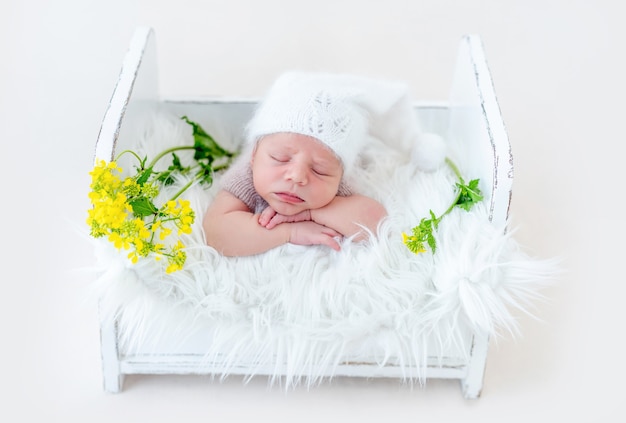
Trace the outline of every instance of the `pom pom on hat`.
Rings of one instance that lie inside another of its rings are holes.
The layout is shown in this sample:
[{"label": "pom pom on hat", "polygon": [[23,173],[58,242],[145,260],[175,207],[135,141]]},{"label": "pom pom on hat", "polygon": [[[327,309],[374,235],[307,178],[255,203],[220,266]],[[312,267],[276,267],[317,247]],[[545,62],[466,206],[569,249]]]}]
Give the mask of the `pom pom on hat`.
[{"label": "pom pom on hat", "polygon": [[344,84],[340,83],[342,79],[328,75],[297,72],[288,72],[278,78],[260,104],[247,128],[247,141],[254,144],[263,136],[275,133],[286,132],[295,133],[314,137],[328,147],[341,160],[345,174],[353,166],[368,133],[367,112],[355,101],[359,94]]},{"label": "pom pom on hat", "polygon": [[448,152],[446,143],[440,135],[433,133],[423,133],[418,135],[416,142],[411,154],[411,161],[420,169],[428,172],[437,170],[445,161],[446,156]]}]

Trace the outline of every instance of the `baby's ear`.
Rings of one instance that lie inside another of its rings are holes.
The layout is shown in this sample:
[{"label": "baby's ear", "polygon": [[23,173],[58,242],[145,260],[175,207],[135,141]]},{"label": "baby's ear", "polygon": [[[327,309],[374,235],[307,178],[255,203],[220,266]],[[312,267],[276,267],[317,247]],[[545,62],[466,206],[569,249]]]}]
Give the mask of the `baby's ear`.
[{"label": "baby's ear", "polygon": [[257,141],[250,147],[245,147],[243,154],[248,154],[248,150],[249,152],[250,158],[249,163],[250,161],[250,165],[253,165],[254,159],[257,151],[258,141]]}]

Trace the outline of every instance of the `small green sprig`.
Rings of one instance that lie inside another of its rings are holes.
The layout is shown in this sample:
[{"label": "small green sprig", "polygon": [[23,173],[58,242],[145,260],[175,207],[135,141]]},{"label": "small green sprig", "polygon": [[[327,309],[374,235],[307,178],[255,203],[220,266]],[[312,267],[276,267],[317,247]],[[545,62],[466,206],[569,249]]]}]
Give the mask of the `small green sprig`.
[{"label": "small green sprig", "polygon": [[[171,185],[174,181],[173,175],[177,174],[186,175],[195,173],[194,178],[175,195],[174,200],[195,182],[199,181],[208,187],[213,183],[213,173],[227,168],[235,157],[235,153],[228,151],[220,146],[200,125],[192,121],[186,116],[181,116],[183,120],[193,128],[193,136],[194,142],[193,146],[177,146],[166,149],[158,154],[149,164],[145,156],[142,160],[133,150],[126,150],[120,153],[116,160],[125,153],[133,154],[140,164],[137,166],[138,178],[137,182],[141,185],[151,179],[155,180],[166,186]],[[194,150],[194,163],[184,167],[175,151]],[[165,170],[158,172],[154,170],[155,164],[169,153],[172,157],[172,164]]]},{"label": "small green sprig", "polygon": [[446,162],[456,175],[459,181],[454,184],[458,191],[456,197],[452,203],[444,213],[437,217],[433,211],[429,209],[430,218],[422,218],[417,226],[413,227],[410,235],[402,233],[403,242],[411,252],[418,254],[426,251],[426,244],[435,254],[437,246],[433,232],[437,230],[439,224],[443,218],[452,211],[455,207],[459,207],[464,210],[469,211],[477,203],[484,199],[478,186],[479,179],[472,180],[468,183],[465,182],[457,166],[447,157]]}]

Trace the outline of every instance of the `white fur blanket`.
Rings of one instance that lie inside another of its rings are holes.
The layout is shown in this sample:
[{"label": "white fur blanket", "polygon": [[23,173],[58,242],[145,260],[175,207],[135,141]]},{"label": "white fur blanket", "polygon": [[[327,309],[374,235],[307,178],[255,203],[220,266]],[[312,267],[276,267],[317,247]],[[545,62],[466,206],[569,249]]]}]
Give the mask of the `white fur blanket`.
[{"label": "white fur blanket", "polygon": [[[182,235],[189,256],[184,270],[166,275],[163,264],[148,258],[132,264],[106,240],[94,240],[100,273],[97,282],[103,313],[117,316],[122,350],[131,355],[158,347],[176,350],[193,337],[207,340],[201,348],[208,362],[220,362],[226,376],[242,358],[258,364],[259,368],[289,363],[288,383],[319,381],[323,370],[353,358],[365,356],[382,364],[392,361],[407,368],[425,363],[428,356],[444,356],[449,350],[467,351],[467,331],[483,331],[493,336],[503,331],[518,331],[512,310],[527,311],[552,273],[550,263],[528,257],[513,239],[510,230],[490,224],[484,204],[477,205],[470,212],[455,210],[442,221],[436,234],[438,246],[437,253],[412,254],[402,242],[401,232],[409,232],[430,209],[440,214],[455,197],[455,176],[446,166],[430,173],[418,172],[413,164],[389,149],[375,144],[364,153],[363,167],[356,180],[357,190],[382,202],[390,215],[381,225],[378,237],[363,243],[343,242],[340,253],[323,246],[298,246],[289,244],[253,257],[225,258],[204,243],[201,217],[217,191],[217,181],[211,188],[193,187],[186,196],[197,214],[191,235]],[[192,144],[190,126],[175,117],[159,115],[145,123],[143,139],[133,149],[152,155],[170,145]],[[421,375],[407,373],[408,378]]]}]

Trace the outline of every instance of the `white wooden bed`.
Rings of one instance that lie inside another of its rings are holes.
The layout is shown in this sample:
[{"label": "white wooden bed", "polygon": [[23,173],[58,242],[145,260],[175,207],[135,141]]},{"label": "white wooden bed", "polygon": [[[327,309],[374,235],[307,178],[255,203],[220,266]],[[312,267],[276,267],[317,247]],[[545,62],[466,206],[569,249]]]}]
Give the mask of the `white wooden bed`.
[{"label": "white wooden bed", "polygon": [[[508,219],[513,173],[511,149],[499,109],[480,39],[476,36],[466,36],[460,42],[454,78],[448,104],[415,103],[415,111],[426,131],[440,134],[456,152],[457,159],[468,178],[480,178],[485,204],[489,219],[496,227],[505,227]],[[243,128],[257,99],[202,98],[171,100],[160,98],[158,91],[155,35],[151,28],[138,28],[133,38],[122,68],[120,76],[105,114],[95,148],[95,157],[108,160],[114,157],[118,144],[124,144],[137,124],[135,111],[159,106],[180,115],[190,115],[202,124],[204,115],[219,120],[232,134]],[[116,319],[125,312],[122,308],[117,314],[103,313],[101,324],[102,365],[105,392],[118,392],[122,390],[124,376],[132,374],[177,374],[222,375],[223,365],[214,353],[209,361],[204,351],[211,338],[204,336],[190,336],[174,345],[168,342],[167,329],[163,329],[161,339],[145,343],[140,347],[128,351],[121,340],[120,327]],[[317,376],[389,377],[404,379],[419,376],[420,381],[432,378],[459,379],[465,399],[475,399],[481,394],[489,341],[491,334],[486,331],[467,331],[463,335],[467,342],[444,351],[438,350],[431,351],[418,370],[394,361],[368,360],[367,354],[360,354],[324,369],[316,369]],[[291,370],[288,362],[278,362],[271,365],[248,362],[244,359],[236,364],[230,363],[228,374],[265,375],[275,378]]]}]

